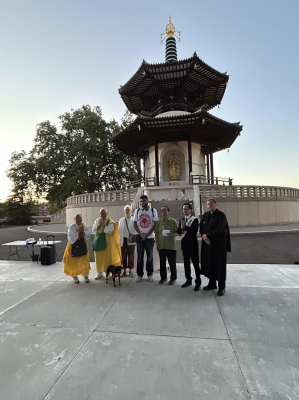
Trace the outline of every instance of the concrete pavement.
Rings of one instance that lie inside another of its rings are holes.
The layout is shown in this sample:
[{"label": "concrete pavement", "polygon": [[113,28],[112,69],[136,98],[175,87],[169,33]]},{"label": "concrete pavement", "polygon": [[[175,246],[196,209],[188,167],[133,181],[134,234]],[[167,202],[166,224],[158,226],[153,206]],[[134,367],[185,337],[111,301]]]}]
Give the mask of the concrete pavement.
[{"label": "concrete pavement", "polygon": [[[183,289],[179,286],[184,282],[183,266],[178,264],[178,280],[174,286],[158,285],[159,274],[155,273],[155,283],[151,284],[146,278],[139,284],[128,278],[121,280],[122,286],[113,288],[112,284],[94,280],[76,285],[64,275],[62,263],[44,266],[29,262],[14,262],[0,261],[0,378],[1,398],[8,400],[66,400],[183,400],[217,400],[253,399],[258,400],[299,399],[299,358],[298,335],[299,267],[295,265],[228,265],[227,291],[224,297],[218,297],[212,292],[194,292],[192,287]],[[94,264],[92,263],[91,278],[95,276]]]}]

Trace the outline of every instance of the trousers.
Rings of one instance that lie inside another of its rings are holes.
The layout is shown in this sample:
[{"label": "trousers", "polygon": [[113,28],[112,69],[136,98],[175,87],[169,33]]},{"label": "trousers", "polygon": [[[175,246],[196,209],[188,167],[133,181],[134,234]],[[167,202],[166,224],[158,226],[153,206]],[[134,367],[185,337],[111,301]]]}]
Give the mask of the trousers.
[{"label": "trousers", "polygon": [[201,282],[200,271],[199,260],[199,256],[198,247],[191,248],[186,246],[182,246],[182,248],[184,263],[185,276],[187,281],[192,281],[191,270],[191,265],[190,260],[192,260],[193,265],[195,272],[196,278],[195,282],[198,284],[202,283]]},{"label": "trousers", "polygon": [[160,249],[159,253],[160,263],[160,272],[161,280],[166,279],[168,279],[167,278],[166,258],[168,260],[170,267],[170,280],[175,280],[177,279],[176,258],[177,250]]},{"label": "trousers", "polygon": [[146,266],[147,276],[149,276],[153,275],[153,254],[154,242],[154,238],[142,240],[140,236],[137,236],[137,275],[141,277],[142,277],[144,273],[143,268],[144,270],[144,252],[146,252],[147,259]]}]

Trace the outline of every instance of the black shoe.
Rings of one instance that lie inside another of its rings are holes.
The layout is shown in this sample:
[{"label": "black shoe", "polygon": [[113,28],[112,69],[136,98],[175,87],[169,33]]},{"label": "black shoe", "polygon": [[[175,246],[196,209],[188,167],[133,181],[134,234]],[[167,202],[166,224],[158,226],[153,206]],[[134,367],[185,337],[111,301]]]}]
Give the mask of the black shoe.
[{"label": "black shoe", "polygon": [[170,280],[168,284],[169,285],[173,285],[175,282],[175,280]]},{"label": "black shoe", "polygon": [[191,286],[192,285],[192,281],[185,280],[187,281],[182,285],[180,286],[183,288],[188,287],[186,286]]},{"label": "black shoe", "polygon": [[225,293],[225,289],[219,289],[217,293],[218,296],[223,296]]},{"label": "black shoe", "polygon": [[218,289],[217,288],[216,284],[215,286],[206,285],[208,286],[203,287],[203,290],[207,291],[212,290]]},{"label": "black shoe", "polygon": [[159,282],[159,284],[162,284],[168,280],[166,279],[161,279]]},{"label": "black shoe", "polygon": [[210,279],[208,285],[203,288],[203,290],[207,291],[212,290],[218,289],[217,288],[217,286],[216,281],[212,281]]},{"label": "black shoe", "polygon": [[200,289],[200,285],[196,284],[194,290],[195,291],[199,291]]}]

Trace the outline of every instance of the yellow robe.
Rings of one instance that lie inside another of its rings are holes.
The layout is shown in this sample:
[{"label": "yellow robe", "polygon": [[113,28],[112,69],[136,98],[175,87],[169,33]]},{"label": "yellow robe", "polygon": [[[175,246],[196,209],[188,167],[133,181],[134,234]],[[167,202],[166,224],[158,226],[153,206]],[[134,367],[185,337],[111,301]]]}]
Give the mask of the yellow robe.
[{"label": "yellow robe", "polygon": [[[79,257],[72,257],[72,246],[70,242],[68,241],[63,258],[62,262],[64,263],[64,273],[69,276],[74,277],[82,274],[82,275],[86,273],[91,269],[89,259],[88,243],[87,243],[86,239],[84,239],[87,247],[87,254],[83,256]],[[78,227],[78,231],[81,226],[85,227],[83,223]]]},{"label": "yellow robe", "polygon": [[[94,251],[94,254],[97,272],[99,273],[106,272],[108,266],[112,264],[112,265],[119,266],[121,265],[121,249],[119,245],[120,236],[119,232],[119,228],[117,223],[110,219],[109,225],[112,224],[114,225],[114,231],[110,234],[105,234],[106,238],[106,242],[107,246],[105,250],[98,251]],[[104,229],[106,225],[97,230],[97,233],[103,233]],[[103,222],[106,224],[108,218]]]}]

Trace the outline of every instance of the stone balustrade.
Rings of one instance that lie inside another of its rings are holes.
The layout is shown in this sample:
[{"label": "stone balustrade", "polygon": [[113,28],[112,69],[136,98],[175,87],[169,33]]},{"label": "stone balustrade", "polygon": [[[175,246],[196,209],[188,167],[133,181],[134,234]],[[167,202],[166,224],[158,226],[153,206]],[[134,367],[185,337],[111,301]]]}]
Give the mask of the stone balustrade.
[{"label": "stone balustrade", "polygon": [[212,185],[206,186],[199,186],[199,191],[202,196],[206,198],[208,197],[223,198],[227,197],[230,198],[295,198],[299,198],[299,189],[283,187],[263,186],[248,186],[232,185],[228,186],[222,185]]},{"label": "stone balustrade", "polygon": [[51,215],[51,223],[66,223],[66,207]]},{"label": "stone balustrade", "polygon": [[82,205],[92,203],[107,203],[117,201],[124,201],[128,203],[132,203],[133,202],[138,189],[139,188],[131,188],[133,189],[125,190],[108,191],[102,192],[97,192],[91,193],[72,196],[67,199],[67,206]]}]

